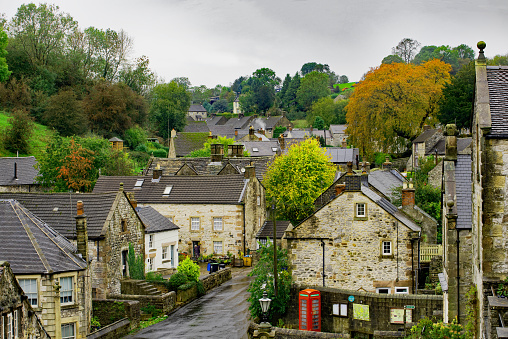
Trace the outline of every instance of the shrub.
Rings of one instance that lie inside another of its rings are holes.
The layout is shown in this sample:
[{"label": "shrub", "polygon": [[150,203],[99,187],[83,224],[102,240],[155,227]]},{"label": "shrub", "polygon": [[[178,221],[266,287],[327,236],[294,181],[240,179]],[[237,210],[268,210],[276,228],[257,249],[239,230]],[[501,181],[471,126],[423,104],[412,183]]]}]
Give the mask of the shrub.
[{"label": "shrub", "polygon": [[147,314],[151,314],[153,318],[154,317],[157,317],[163,312],[159,309],[158,309],[153,305],[149,303],[146,306],[142,307],[141,306],[141,311],[142,311]]},{"label": "shrub", "polygon": [[145,279],[149,281],[165,281],[161,273],[152,272],[148,272],[146,275]]},{"label": "shrub", "polygon": [[145,130],[138,126],[129,129],[125,131],[124,136],[125,141],[128,147],[133,150],[137,148],[137,147],[145,142],[147,138],[147,134]]},{"label": "shrub", "polygon": [[179,286],[178,289],[179,290],[180,290],[184,291],[189,289],[195,286],[196,284],[195,280],[190,282],[186,283]]},{"label": "shrub", "polygon": [[148,147],[144,144],[139,144],[135,149],[136,152],[143,152],[147,153],[148,151]]},{"label": "shrub", "polygon": [[130,278],[134,279],[138,279],[140,280],[144,279],[144,257],[143,253],[136,255],[132,243],[129,243],[128,259],[129,273]]},{"label": "shrub", "polygon": [[186,259],[179,263],[179,265],[177,269],[179,273],[181,273],[185,275],[189,281],[199,281],[200,271],[199,265],[198,265],[192,261],[188,256]]},{"label": "shrub", "polygon": [[206,294],[206,293],[203,282],[200,280],[199,279],[197,283],[197,287],[198,295],[201,296]]},{"label": "shrub", "polygon": [[467,338],[465,333],[464,335],[462,326],[458,323],[456,318],[451,323],[445,324],[441,322],[437,323],[433,323],[429,318],[425,318],[417,322],[419,323],[411,328],[411,334],[405,339],[463,339]]},{"label": "shrub", "polygon": [[186,275],[182,273],[178,272],[177,272],[170,277],[168,285],[170,285],[168,287],[172,290],[177,290],[179,286],[188,283],[188,279]]},{"label": "shrub", "polygon": [[153,156],[156,157],[163,158],[167,158],[168,153],[163,149],[158,149],[153,151]]}]

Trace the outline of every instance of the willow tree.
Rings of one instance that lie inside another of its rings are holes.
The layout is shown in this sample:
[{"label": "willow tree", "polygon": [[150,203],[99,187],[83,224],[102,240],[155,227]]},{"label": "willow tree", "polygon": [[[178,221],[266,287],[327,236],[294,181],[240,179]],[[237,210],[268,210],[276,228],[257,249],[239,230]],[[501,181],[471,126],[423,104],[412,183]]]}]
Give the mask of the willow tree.
[{"label": "willow tree", "polygon": [[357,84],[346,108],[346,117],[348,124],[347,132],[353,144],[360,149],[361,155],[369,157],[376,151],[395,152],[403,149],[421,133],[423,125],[437,122],[436,116],[439,110],[438,102],[442,95],[442,87],[450,81],[450,65],[435,59],[419,65],[401,63],[383,64],[376,68],[371,69],[365,76],[364,80]]}]

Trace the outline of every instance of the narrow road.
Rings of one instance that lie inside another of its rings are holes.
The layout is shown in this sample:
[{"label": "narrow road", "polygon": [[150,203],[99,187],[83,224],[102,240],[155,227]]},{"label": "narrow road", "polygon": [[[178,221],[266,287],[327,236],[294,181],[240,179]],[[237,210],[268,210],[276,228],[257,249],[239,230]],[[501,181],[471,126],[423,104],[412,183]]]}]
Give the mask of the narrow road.
[{"label": "narrow road", "polygon": [[247,276],[250,269],[245,269],[234,274],[233,279],[214,289],[204,296],[184,306],[172,314],[165,320],[159,323],[141,330],[135,334],[123,338],[134,339],[177,338],[183,339],[210,338],[246,339],[249,322],[248,297],[247,287],[252,278]]}]

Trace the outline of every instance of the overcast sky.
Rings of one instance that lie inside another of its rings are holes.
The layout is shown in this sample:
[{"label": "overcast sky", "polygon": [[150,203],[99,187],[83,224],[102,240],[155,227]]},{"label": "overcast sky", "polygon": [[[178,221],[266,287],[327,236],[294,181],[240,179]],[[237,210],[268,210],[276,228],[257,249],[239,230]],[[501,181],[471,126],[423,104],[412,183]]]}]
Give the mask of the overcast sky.
[{"label": "overcast sky", "polygon": [[[327,64],[336,74],[349,76],[350,81],[358,81],[368,69],[379,65],[381,61],[402,38],[412,38],[424,45],[449,45],[453,47],[465,43],[477,52],[476,43],[480,40],[487,42],[486,57],[508,53],[506,34],[508,30],[508,0],[500,0],[143,0],[61,0],[47,2],[59,5],[61,11],[69,13],[79,24],[82,29],[92,26],[103,29],[125,30],[134,41],[133,58],[143,55],[148,56],[151,69],[167,81],[175,77],[188,77],[193,86],[204,85],[212,87],[218,84],[228,85],[240,76],[252,74],[258,68],[267,67],[273,69],[282,80],[287,73],[294,75],[306,61]],[[24,1],[12,0],[0,0],[0,10],[10,19]]]}]

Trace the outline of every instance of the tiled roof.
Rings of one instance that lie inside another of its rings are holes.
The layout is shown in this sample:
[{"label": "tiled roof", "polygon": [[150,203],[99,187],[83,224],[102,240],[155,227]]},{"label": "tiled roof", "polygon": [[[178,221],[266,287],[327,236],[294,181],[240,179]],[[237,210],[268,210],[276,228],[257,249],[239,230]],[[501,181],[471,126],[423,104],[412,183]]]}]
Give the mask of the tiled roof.
[{"label": "tiled roof", "polygon": [[203,148],[205,142],[207,141],[209,134],[208,132],[204,133],[195,133],[179,132],[174,139],[175,152],[177,157],[182,157],[187,155],[193,151],[199,149]]},{"label": "tiled roof", "polygon": [[114,137],[110,139],[107,141],[114,142],[120,142],[124,141],[122,140],[117,137]]},{"label": "tiled roof", "polygon": [[145,207],[140,207],[136,209],[139,216],[142,221],[145,225],[145,234],[155,233],[174,230],[178,230],[180,228],[173,223],[167,218],[162,215],[150,206]]},{"label": "tiled roof", "polygon": [[[273,238],[273,222],[267,220],[263,225],[258,233],[257,232],[256,238]],[[290,221],[278,220],[276,222],[276,235],[277,239],[281,239],[290,224]]]},{"label": "tiled roof", "polygon": [[331,147],[328,147],[324,148],[327,155],[331,157],[331,158],[330,162],[335,163],[346,163],[349,161],[355,161],[357,155],[359,155],[359,149],[357,148],[351,148]]},{"label": "tiled roof", "polygon": [[424,142],[429,138],[435,134],[438,130],[439,129],[429,129],[421,133],[415,140],[414,138],[413,143],[419,143]]},{"label": "tiled roof", "polygon": [[208,126],[221,125],[225,124],[227,122],[227,118],[226,118],[223,116],[215,116],[206,119],[206,122]]},{"label": "tiled roof", "polygon": [[472,226],[472,173],[471,164],[472,162],[470,154],[458,154],[457,159],[455,175],[457,211],[457,228],[465,228],[470,229]]},{"label": "tiled roof", "polygon": [[271,156],[275,155],[280,151],[280,147],[277,141],[240,141],[239,143],[244,145],[245,149],[249,152],[251,157],[267,156]]},{"label": "tiled roof", "polygon": [[291,138],[302,138],[315,137],[319,136],[324,138],[326,134],[326,138],[328,139],[332,137],[331,132],[326,130],[320,130],[307,128],[305,129],[293,129],[290,131],[288,130],[283,133],[284,137]]},{"label": "tiled roof", "polygon": [[[445,146],[446,142],[444,137],[443,139],[439,140],[437,144],[431,149],[429,154],[425,154],[428,155],[433,155],[436,149],[439,156],[440,155],[445,155]],[[473,138],[457,138],[457,150],[459,153],[463,151],[469,146],[471,145],[472,139]]]},{"label": "tiled roof", "polygon": [[336,134],[345,134],[345,131],[348,125],[330,125],[330,129],[331,133]]},{"label": "tiled roof", "polygon": [[487,79],[489,91],[489,96],[491,119],[492,128],[489,134],[492,135],[508,135],[508,66],[487,66]]},{"label": "tiled roof", "polygon": [[55,230],[64,236],[70,239],[75,239],[76,211],[77,200],[83,201],[85,214],[87,217],[87,231],[89,239],[96,239],[100,237],[107,218],[115,200],[118,192],[119,184],[104,194],[94,194],[88,193],[84,194],[70,193],[0,193],[0,199],[15,199],[26,208],[50,225]]},{"label": "tiled roof", "polygon": [[402,179],[402,176],[396,174],[397,170],[376,170],[369,173],[368,179],[368,183],[380,192],[385,196],[392,199],[393,191],[396,188],[402,186],[405,179]]},{"label": "tiled roof", "polygon": [[65,272],[71,271],[82,270],[86,268],[86,262],[78,257],[76,248],[73,244],[60,234],[52,229],[43,221],[38,218],[15,200],[0,200],[0,239],[2,239],[2,244],[0,247],[0,261],[9,261],[12,271],[16,274],[33,274]]},{"label": "tiled roof", "polygon": [[[100,176],[93,190],[94,193],[104,193],[115,189],[123,182],[125,191],[135,193],[135,199],[141,204],[239,204],[242,198],[242,194],[245,184],[244,175],[236,175],[210,175],[188,176],[162,176],[158,182],[152,182],[152,176]],[[144,179],[141,188],[134,188],[137,181]],[[164,192],[171,186],[170,192],[165,196]]]},{"label": "tiled roof", "polygon": [[255,119],[252,123],[252,125],[255,130],[262,129],[266,130],[269,129],[273,129],[276,124],[282,119],[282,116],[271,116],[269,117],[259,117]]},{"label": "tiled roof", "polygon": [[[32,156],[28,157],[6,157],[0,158],[0,186],[22,185],[26,185],[35,184],[35,177],[39,174],[38,170],[34,167],[37,163],[37,160]],[[15,178],[15,165],[16,167],[16,171],[17,181]]]},{"label": "tiled roof", "polygon": [[185,127],[183,132],[189,132],[196,133],[196,132],[203,133],[207,133],[207,135],[210,131],[210,130],[206,122],[204,121],[188,121]]},{"label": "tiled roof", "polygon": [[189,106],[188,112],[204,112],[206,117],[206,112],[207,112],[205,108],[200,104],[194,104]]},{"label": "tiled roof", "polygon": [[245,117],[237,118],[232,118],[228,120],[225,124],[225,125],[234,127],[233,128],[233,129],[237,128],[238,129],[244,129],[249,127],[252,123],[252,121],[256,118],[253,116],[243,116]]}]

